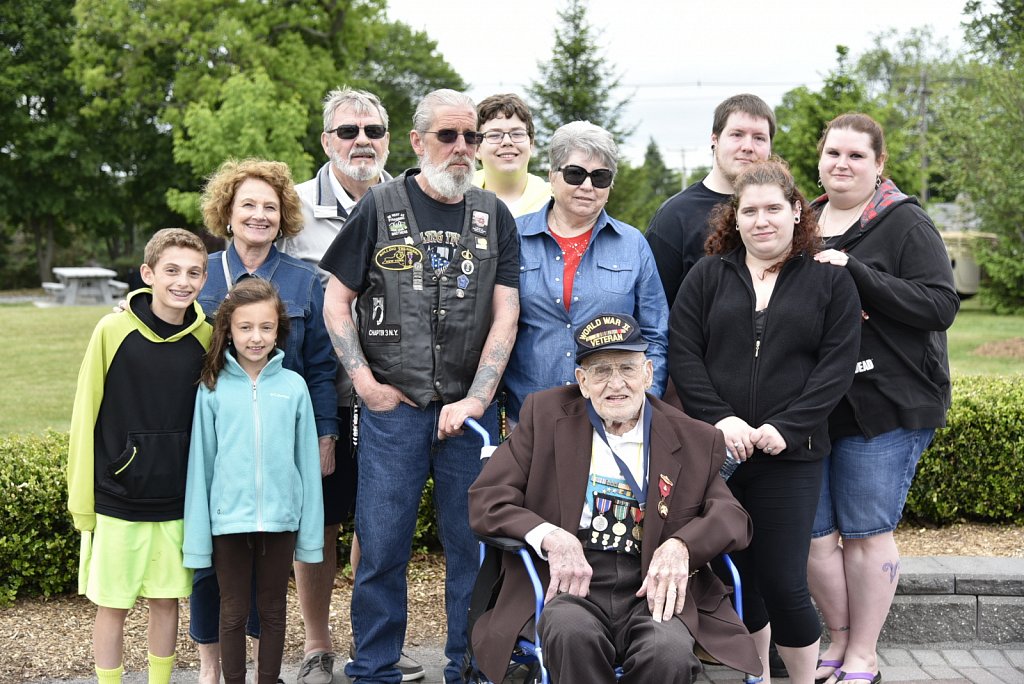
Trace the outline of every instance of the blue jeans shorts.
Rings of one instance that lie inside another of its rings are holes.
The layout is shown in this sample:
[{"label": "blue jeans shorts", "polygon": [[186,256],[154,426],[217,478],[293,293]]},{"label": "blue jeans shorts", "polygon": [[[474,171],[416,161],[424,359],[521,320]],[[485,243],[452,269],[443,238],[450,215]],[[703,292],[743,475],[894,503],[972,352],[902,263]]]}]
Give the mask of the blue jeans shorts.
[{"label": "blue jeans shorts", "polygon": [[844,538],[865,538],[894,531],[898,525],[919,458],[930,443],[935,432],[934,428],[910,430],[901,428],[870,438],[859,436],[837,438],[833,441],[831,454],[824,461],[823,482],[811,537],[827,536],[838,530]]}]

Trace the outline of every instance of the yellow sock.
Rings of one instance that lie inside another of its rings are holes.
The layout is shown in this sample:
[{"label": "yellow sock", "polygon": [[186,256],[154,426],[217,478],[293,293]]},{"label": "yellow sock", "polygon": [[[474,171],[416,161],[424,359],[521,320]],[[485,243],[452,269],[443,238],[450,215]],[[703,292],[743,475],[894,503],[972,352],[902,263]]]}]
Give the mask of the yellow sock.
[{"label": "yellow sock", "polygon": [[120,684],[122,680],[123,669],[123,664],[116,668],[110,669],[102,669],[98,667],[95,668],[98,684]]},{"label": "yellow sock", "polygon": [[175,661],[175,654],[165,657],[156,656],[152,653],[148,653],[149,668],[148,677],[149,684],[170,684],[171,676]]}]

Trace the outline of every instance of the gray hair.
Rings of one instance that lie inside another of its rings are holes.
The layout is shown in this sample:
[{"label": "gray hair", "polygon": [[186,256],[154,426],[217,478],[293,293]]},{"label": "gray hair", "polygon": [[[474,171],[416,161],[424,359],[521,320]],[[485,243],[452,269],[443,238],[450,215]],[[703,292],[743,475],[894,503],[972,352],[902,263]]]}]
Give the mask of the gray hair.
[{"label": "gray hair", "polygon": [[614,173],[617,171],[618,148],[611,134],[604,129],[587,121],[573,121],[562,126],[553,133],[549,143],[549,157],[552,171],[562,167],[573,152],[578,151],[582,152],[590,159],[596,157]]},{"label": "gray hair", "polygon": [[323,127],[326,132],[331,127],[336,112],[339,108],[347,106],[352,108],[357,115],[364,116],[378,114],[385,128],[388,128],[388,116],[386,110],[377,96],[366,91],[352,89],[344,86],[328,92],[323,102]]},{"label": "gray hair", "polygon": [[432,125],[436,108],[445,106],[456,107],[466,107],[472,110],[475,118],[476,114],[476,106],[473,100],[466,94],[450,89],[440,89],[431,92],[424,96],[417,106],[413,118],[413,128],[420,133],[428,131]]}]

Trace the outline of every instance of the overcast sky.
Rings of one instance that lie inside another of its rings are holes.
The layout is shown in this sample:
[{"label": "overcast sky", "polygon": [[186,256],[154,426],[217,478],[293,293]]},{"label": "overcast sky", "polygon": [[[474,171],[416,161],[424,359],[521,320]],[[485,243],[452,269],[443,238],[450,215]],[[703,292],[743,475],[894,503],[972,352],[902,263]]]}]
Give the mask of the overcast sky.
[{"label": "overcast sky", "polygon": [[[914,26],[928,26],[954,50],[962,45],[963,0],[608,0],[591,0],[587,13],[605,57],[622,75],[622,98],[632,97],[623,122],[638,125],[630,140],[618,141],[629,158],[640,161],[649,138],[653,136],[670,166],[691,168],[710,163],[709,138],[713,110],[717,103],[736,92],[754,92],[776,107],[785,92],[801,85],[819,89],[824,75],[835,66],[835,45],[844,44],[856,55],[872,46],[872,36],[894,27],[902,33]],[[519,0],[511,3],[488,0],[389,0],[389,16],[425,32],[438,43],[438,50],[470,86],[469,94],[477,100],[498,92],[516,92],[525,96],[525,87],[538,76],[537,64],[550,58],[561,0]]]}]

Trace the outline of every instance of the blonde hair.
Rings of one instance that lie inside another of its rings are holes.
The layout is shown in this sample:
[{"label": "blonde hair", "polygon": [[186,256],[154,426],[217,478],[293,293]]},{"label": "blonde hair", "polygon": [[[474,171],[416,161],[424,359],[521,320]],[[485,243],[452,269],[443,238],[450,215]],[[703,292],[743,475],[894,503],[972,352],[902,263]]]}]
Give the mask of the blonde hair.
[{"label": "blonde hair", "polygon": [[296,191],[289,168],[285,163],[254,158],[240,160],[229,159],[209,178],[202,194],[201,203],[204,224],[210,233],[219,237],[227,237],[233,201],[238,188],[246,179],[253,178],[264,181],[274,189],[281,203],[281,219],[280,228],[283,238],[297,235],[302,229],[301,203]]}]

